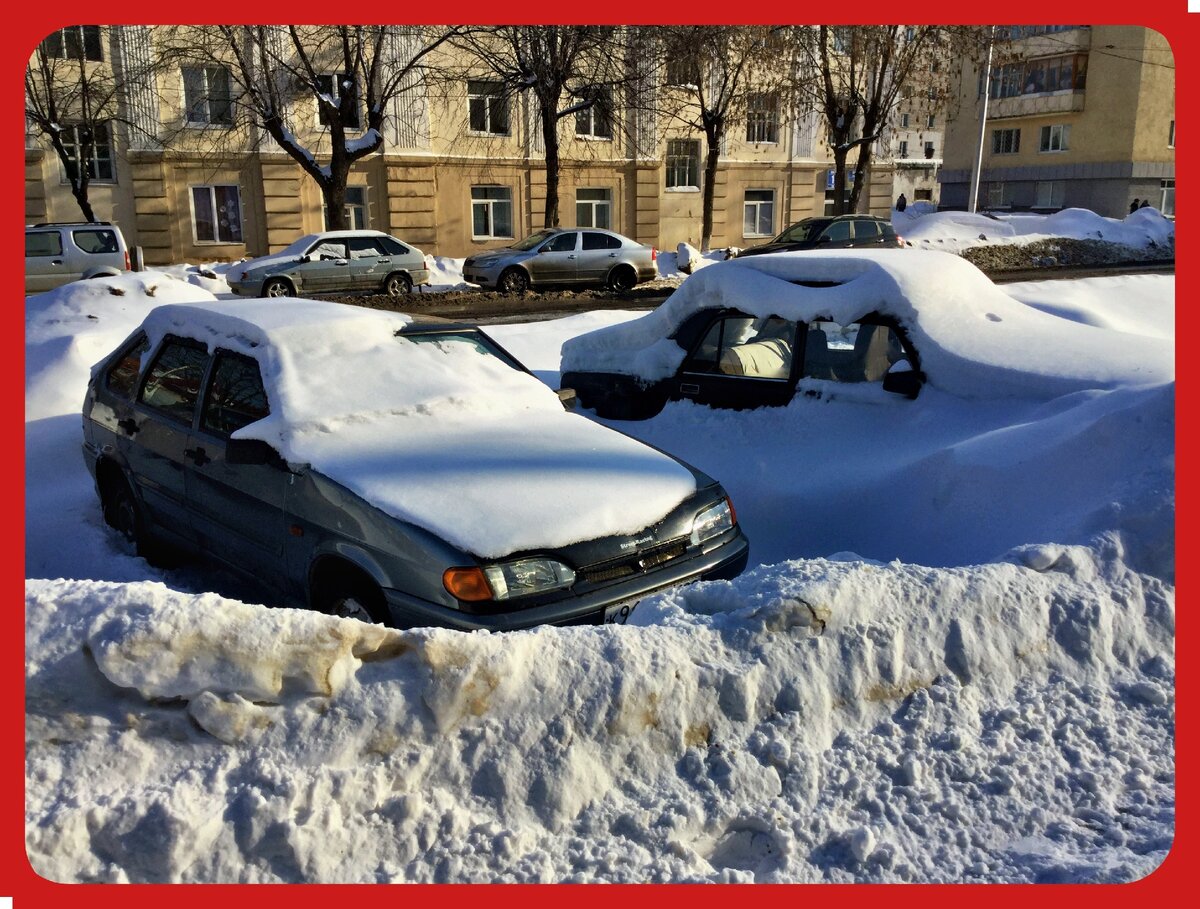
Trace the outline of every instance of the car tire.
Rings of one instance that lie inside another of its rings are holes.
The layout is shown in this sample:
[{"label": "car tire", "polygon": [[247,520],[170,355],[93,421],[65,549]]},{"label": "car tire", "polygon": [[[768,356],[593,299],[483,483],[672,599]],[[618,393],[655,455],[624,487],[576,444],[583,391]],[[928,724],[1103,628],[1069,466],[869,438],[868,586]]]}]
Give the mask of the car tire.
[{"label": "car tire", "polygon": [[633,268],[627,265],[619,265],[610,272],[607,283],[610,290],[619,293],[623,293],[633,289],[637,283],[637,275]]},{"label": "car tire", "polygon": [[101,497],[102,510],[105,522],[116,531],[127,543],[131,544],[136,554],[149,560],[154,553],[154,548],[146,529],[145,518],[140,505],[128,481],[123,477],[117,477],[107,481],[102,488]]},{"label": "car tire", "polygon": [[385,280],[383,288],[386,293],[391,296],[404,296],[412,292],[413,287],[413,283],[411,279],[407,274],[401,272],[397,272],[389,275]]},{"label": "car tire", "polygon": [[262,287],[261,296],[271,298],[290,297],[295,295],[294,289],[290,283],[284,279],[276,278],[265,282]]},{"label": "car tire", "polygon": [[528,275],[519,267],[510,267],[501,274],[497,285],[500,291],[507,294],[516,295],[524,294],[529,288],[530,283]]},{"label": "car tire", "polygon": [[313,596],[313,604],[318,611],[339,617],[354,618],[367,623],[384,623],[387,613],[383,594],[379,587],[362,573],[355,570],[344,570],[326,578]]}]

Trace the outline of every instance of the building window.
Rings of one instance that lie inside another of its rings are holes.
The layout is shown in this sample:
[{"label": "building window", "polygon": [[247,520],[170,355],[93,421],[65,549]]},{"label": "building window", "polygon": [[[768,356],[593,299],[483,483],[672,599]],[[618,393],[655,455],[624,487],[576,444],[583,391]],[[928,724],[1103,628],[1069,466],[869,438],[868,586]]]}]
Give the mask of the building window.
[{"label": "building window", "polygon": [[[367,187],[361,186],[346,186],[344,201],[345,224],[347,229],[360,230],[367,230],[369,220],[368,216]],[[326,230],[330,230],[328,212],[326,207],[325,212],[325,224]]]},{"label": "building window", "polygon": [[699,170],[700,144],[698,140],[668,140],[667,145],[666,168],[666,188],[699,189]]},{"label": "building window", "polygon": [[[353,129],[361,129],[361,121],[359,99],[357,87],[353,79],[348,74],[320,74],[315,77],[317,89],[320,94],[329,97],[336,107],[339,99],[339,84],[349,83],[349,95],[347,99],[351,106],[349,110],[341,110],[341,121],[343,126]],[[319,125],[331,126],[330,117],[322,105],[318,104],[317,117]]]},{"label": "building window", "polygon": [[910,125],[910,113],[903,113],[901,116],[901,128],[908,128]]},{"label": "building window", "polygon": [[779,109],[778,97],[772,93],[760,93],[752,95],[748,98],[747,117],[747,143],[778,143]]},{"label": "building window", "polygon": [[908,144],[907,140],[901,140],[899,143],[899,157],[902,159],[906,159],[908,156]]},{"label": "building window", "polygon": [[607,189],[587,188],[578,188],[576,192],[576,226],[611,229],[611,190]]},{"label": "building window", "polygon": [[77,25],[67,27],[51,33],[42,43],[44,53],[50,58],[81,59],[99,62],[103,60],[100,25]]},{"label": "building window", "polygon": [[1175,179],[1164,179],[1160,181],[1161,193],[1161,202],[1159,209],[1163,215],[1173,217],[1175,216]]},{"label": "building window", "polygon": [[65,165],[67,180],[77,180],[81,149],[86,140],[90,128],[92,143],[92,151],[87,163],[87,175],[90,181],[101,182],[114,182],[113,154],[108,124],[102,122],[90,125],[80,124],[64,128],[60,135],[67,157]]},{"label": "building window", "polygon": [[915,189],[914,198],[917,201],[932,201],[932,190],[927,188],[923,189]]},{"label": "building window", "polygon": [[196,243],[242,243],[243,239],[239,187],[235,185],[200,185],[191,188],[193,226]]},{"label": "building window", "polygon": [[1057,152],[1069,150],[1070,125],[1051,125],[1041,127],[1039,151],[1044,152]]},{"label": "building window", "polygon": [[472,208],[472,234],[474,239],[509,238],[513,236],[512,199],[512,191],[509,187],[487,186],[475,186],[471,188]]},{"label": "building window", "polygon": [[993,182],[988,184],[988,207],[993,209],[1010,207],[1013,203],[1014,194],[1012,185],[999,182]]},{"label": "building window", "polygon": [[989,95],[994,99],[1047,92],[1072,90],[1078,91],[1086,88],[1087,54],[1073,54],[1003,65],[994,69]]},{"label": "building window", "polygon": [[666,65],[666,86],[698,86],[700,82],[700,72],[698,64],[695,59],[685,58],[669,60]]},{"label": "building window", "polygon": [[936,118],[934,114],[929,114],[927,118],[927,128],[935,128]]},{"label": "building window", "polygon": [[935,146],[933,141],[926,141],[924,144],[924,157],[927,159],[933,159],[935,156]]},{"label": "building window", "polygon": [[1175,120],[1171,120],[1169,126],[1168,147],[1173,148],[1175,147]]},{"label": "building window", "polygon": [[768,237],[774,236],[774,204],[775,194],[774,190],[746,190],[744,200],[744,223],[743,236],[747,238]]},{"label": "building window", "polygon": [[504,93],[504,83],[478,80],[469,80],[468,85],[469,127],[472,132],[499,135],[509,135],[509,115],[508,100]]},{"label": "building window", "polygon": [[184,66],[182,70],[186,114],[186,122],[190,124],[210,124],[233,125],[230,71],[225,66]]},{"label": "building window", "polygon": [[993,131],[992,154],[1017,154],[1020,150],[1020,128],[998,129]]},{"label": "building window", "polygon": [[613,134],[612,98],[610,89],[597,87],[587,93],[593,102],[590,106],[576,112],[576,135],[597,139],[611,139]]},{"label": "building window", "polygon": [[1065,181],[1038,181],[1035,188],[1035,208],[1049,208],[1062,209],[1065,195]]}]

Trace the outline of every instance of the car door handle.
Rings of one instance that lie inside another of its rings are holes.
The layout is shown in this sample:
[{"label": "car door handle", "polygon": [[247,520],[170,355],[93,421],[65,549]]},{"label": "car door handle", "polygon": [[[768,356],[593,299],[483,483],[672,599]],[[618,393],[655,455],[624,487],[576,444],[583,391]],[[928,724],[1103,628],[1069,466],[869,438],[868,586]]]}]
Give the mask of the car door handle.
[{"label": "car door handle", "polygon": [[390,259],[384,258],[382,258],[377,260],[377,264],[390,264]]},{"label": "car door handle", "polygon": [[54,259],[56,260],[52,260],[51,264],[54,265],[61,265],[63,264],[63,260],[59,259]]},{"label": "car door handle", "polygon": [[569,254],[566,258],[573,260],[576,258],[575,254]]},{"label": "car door handle", "polygon": [[136,434],[140,428],[136,422],[131,418],[126,418],[118,421],[117,426],[124,431],[127,435],[132,436]]},{"label": "car door handle", "polygon": [[609,258],[616,258],[618,254],[614,253],[607,254]]},{"label": "car door handle", "polygon": [[193,461],[197,466],[201,466],[213,460],[207,456],[205,449],[201,447],[197,447],[196,449],[184,449],[184,455]]},{"label": "car door handle", "polygon": [[680,386],[680,393],[686,395],[697,395],[700,389],[698,384],[686,383],[682,383]]},{"label": "car door handle", "polygon": [[348,261],[346,260],[337,260],[334,265],[341,266],[346,266],[348,265]]}]

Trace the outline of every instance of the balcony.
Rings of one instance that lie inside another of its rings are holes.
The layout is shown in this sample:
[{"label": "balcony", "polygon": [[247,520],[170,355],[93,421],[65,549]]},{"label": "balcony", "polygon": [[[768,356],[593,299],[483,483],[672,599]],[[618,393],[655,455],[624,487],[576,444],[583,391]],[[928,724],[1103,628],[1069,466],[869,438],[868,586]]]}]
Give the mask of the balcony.
[{"label": "balcony", "polygon": [[1040,115],[1079,112],[1083,111],[1086,91],[1082,89],[1067,89],[1058,91],[996,99],[989,102],[988,113],[989,120]]}]

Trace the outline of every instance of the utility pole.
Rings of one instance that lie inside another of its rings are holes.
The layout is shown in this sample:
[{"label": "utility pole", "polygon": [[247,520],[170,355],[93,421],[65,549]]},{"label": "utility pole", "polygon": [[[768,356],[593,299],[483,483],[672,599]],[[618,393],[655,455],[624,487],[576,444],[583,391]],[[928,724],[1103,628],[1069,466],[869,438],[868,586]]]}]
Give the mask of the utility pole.
[{"label": "utility pole", "polygon": [[983,153],[986,136],[986,129],[990,92],[995,26],[991,26],[989,32],[986,61],[984,74],[982,108],[976,157],[973,167],[968,210],[972,213],[977,212]]}]

